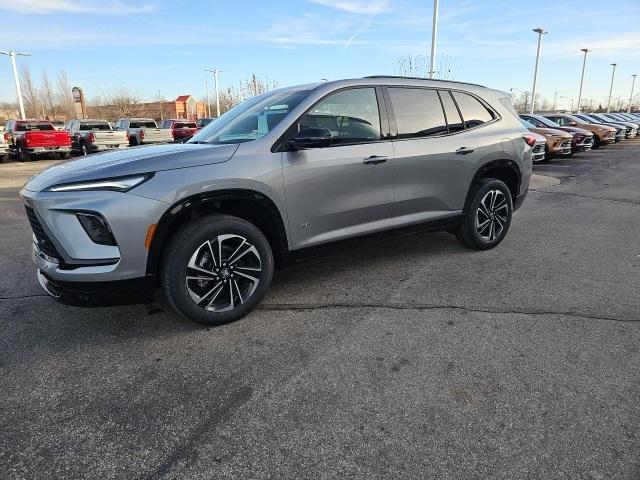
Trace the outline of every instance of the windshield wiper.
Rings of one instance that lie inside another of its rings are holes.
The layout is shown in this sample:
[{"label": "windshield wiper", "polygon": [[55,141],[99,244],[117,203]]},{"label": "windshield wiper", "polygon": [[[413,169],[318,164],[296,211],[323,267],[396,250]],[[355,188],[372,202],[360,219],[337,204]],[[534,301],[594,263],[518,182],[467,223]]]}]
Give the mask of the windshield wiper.
[{"label": "windshield wiper", "polygon": [[204,141],[189,141],[184,143],[197,144],[207,144],[210,142]]}]

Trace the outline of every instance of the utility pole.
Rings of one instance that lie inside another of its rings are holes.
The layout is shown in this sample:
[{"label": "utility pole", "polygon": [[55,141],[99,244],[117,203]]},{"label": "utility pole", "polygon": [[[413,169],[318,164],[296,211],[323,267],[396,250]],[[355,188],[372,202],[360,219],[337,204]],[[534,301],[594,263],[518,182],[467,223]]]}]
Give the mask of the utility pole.
[{"label": "utility pole", "polygon": [[18,56],[30,56],[30,53],[9,51],[0,51],[0,54],[8,55],[11,60],[12,68],[14,79],[16,91],[18,99],[20,114],[23,120],[26,118],[20,85],[19,77],[17,71],[15,57]]},{"label": "utility pole", "polygon": [[[215,88],[216,104],[216,109],[217,117],[221,116],[220,115],[220,106],[219,95],[218,78],[218,74],[225,71],[217,69],[210,70],[212,69],[208,69],[204,71],[213,73],[214,77]],[[253,79],[254,91],[257,89],[255,76],[254,74]],[[208,87],[207,88],[207,102],[209,102]],[[209,110],[209,117],[210,115],[210,108]]]},{"label": "utility pole", "polygon": [[211,71],[206,69],[204,70],[205,76],[206,95],[207,105],[207,117],[211,117],[210,100],[208,84],[208,76],[207,72]]},{"label": "utility pole", "polygon": [[158,100],[160,111],[160,120],[163,120],[163,107],[162,103],[163,103],[161,95],[161,91],[159,89],[157,90],[158,96]]},{"label": "utility pole", "polygon": [[590,51],[586,48],[584,48],[580,51],[584,52],[584,56],[582,70],[581,78],[578,97],[577,104],[577,113],[580,113],[581,107],[581,97],[582,93],[584,76],[585,72],[586,61],[587,53]]},{"label": "utility pole", "polygon": [[613,67],[611,81],[610,90],[607,105],[607,113],[611,112],[610,111],[610,106],[612,98],[612,92],[614,81],[615,74],[615,70],[617,65],[617,63],[612,63],[611,66]]},{"label": "utility pole", "polygon": [[543,34],[547,34],[548,32],[544,30],[545,29],[541,27],[531,30],[538,33],[538,38],[536,58],[534,73],[533,85],[532,92],[532,99],[531,103],[530,114],[534,114],[535,103],[536,87],[538,71],[540,53],[541,45],[541,39]]},{"label": "utility pole", "polygon": [[430,59],[429,78],[433,80],[435,73],[435,66],[436,46],[437,32],[438,16],[438,12],[439,0],[434,0],[434,7],[432,21],[432,27],[431,50]]},{"label": "utility pole", "polygon": [[632,84],[631,91],[629,99],[629,105],[628,103],[627,113],[630,113],[631,111],[633,95],[634,88],[636,76],[636,74],[633,74],[632,77]]},{"label": "utility pole", "polygon": [[554,92],[554,98],[553,107],[553,111],[556,111],[557,100],[558,96],[558,91]]}]

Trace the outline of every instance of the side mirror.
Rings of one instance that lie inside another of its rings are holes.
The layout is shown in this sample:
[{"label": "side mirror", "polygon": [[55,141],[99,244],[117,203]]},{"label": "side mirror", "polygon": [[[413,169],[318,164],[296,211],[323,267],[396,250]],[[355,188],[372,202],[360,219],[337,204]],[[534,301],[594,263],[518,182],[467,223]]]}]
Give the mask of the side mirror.
[{"label": "side mirror", "polygon": [[327,147],[330,145],[332,136],[330,130],[325,128],[307,128],[302,130],[292,139],[287,142],[288,147],[293,150],[298,150],[312,148],[318,148]]}]

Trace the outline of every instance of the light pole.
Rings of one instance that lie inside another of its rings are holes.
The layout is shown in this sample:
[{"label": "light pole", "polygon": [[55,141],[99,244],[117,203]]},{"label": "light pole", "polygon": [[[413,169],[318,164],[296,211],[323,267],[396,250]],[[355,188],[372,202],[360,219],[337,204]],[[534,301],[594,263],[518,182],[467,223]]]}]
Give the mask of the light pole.
[{"label": "light pole", "polygon": [[158,88],[157,92],[158,94],[158,101],[160,109],[160,120],[163,120],[163,102],[161,94],[161,92]]},{"label": "light pole", "polygon": [[553,111],[556,111],[557,100],[558,96],[558,91],[554,92],[554,98],[553,107]]},{"label": "light pole", "polygon": [[207,72],[211,71],[206,69],[204,70],[205,78],[206,95],[207,105],[207,117],[211,117],[210,106],[210,100],[208,84],[208,76]]},{"label": "light pole", "polygon": [[0,54],[8,55],[10,57],[12,66],[13,73],[20,111],[21,119],[25,119],[26,118],[22,96],[15,58],[17,56],[30,56],[30,53],[9,51],[0,51]]},{"label": "light pole", "polygon": [[577,113],[580,113],[581,105],[581,97],[582,93],[584,76],[585,72],[586,60],[587,54],[590,50],[586,49],[588,48],[584,48],[580,51],[584,52],[584,56],[582,70],[581,78],[578,97],[577,106]]},{"label": "light pole", "polygon": [[439,0],[434,0],[434,6],[432,22],[432,31],[431,48],[430,61],[429,78],[432,79],[434,78],[435,70],[436,40],[437,34],[438,12],[438,8]]},{"label": "light pole", "polygon": [[574,99],[567,96],[561,96],[558,98],[565,98],[571,101],[571,107],[570,112],[573,113],[573,108],[574,104],[573,103]]},{"label": "light pole", "polygon": [[536,58],[533,83],[531,104],[530,113],[533,114],[534,112],[535,103],[536,87],[538,71],[539,60],[541,44],[541,39],[543,34],[547,34],[548,32],[544,30],[545,29],[541,27],[531,30],[538,33],[538,38]]},{"label": "light pole", "polygon": [[632,83],[631,91],[629,99],[629,105],[628,103],[627,113],[629,113],[631,112],[631,108],[633,95],[634,87],[636,76],[636,74],[633,74],[632,77],[633,78]]},{"label": "light pole", "polygon": [[205,70],[214,74],[215,89],[216,101],[216,109],[217,117],[221,116],[220,115],[220,105],[219,98],[218,77],[218,73],[220,73],[225,72],[222,70],[215,69],[211,70]]},{"label": "light pole", "polygon": [[612,92],[614,81],[615,74],[615,70],[617,65],[617,63],[612,63],[611,66],[613,67],[612,72],[611,82],[609,95],[607,105],[607,113],[611,112],[610,111],[610,107],[612,96]]}]

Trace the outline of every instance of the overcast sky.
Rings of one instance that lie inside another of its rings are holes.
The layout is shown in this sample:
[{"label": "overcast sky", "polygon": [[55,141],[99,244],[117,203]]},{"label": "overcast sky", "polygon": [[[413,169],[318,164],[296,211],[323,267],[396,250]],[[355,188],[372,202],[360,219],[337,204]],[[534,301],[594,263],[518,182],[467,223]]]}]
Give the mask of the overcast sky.
[{"label": "overcast sky", "polygon": [[[0,50],[29,51],[32,57],[18,59],[30,66],[33,77],[38,80],[44,68],[52,78],[65,69],[72,85],[82,86],[89,98],[106,89],[126,85],[150,100],[159,91],[167,99],[187,92],[202,97],[205,92],[203,67],[224,69],[219,79],[223,88],[255,73],[275,80],[281,86],[332,79],[396,73],[398,57],[430,52],[432,0],[219,0],[205,1],[11,0],[0,2]],[[543,38],[538,91],[550,100],[556,90],[561,95],[577,98],[583,48],[590,48],[583,97],[606,103],[611,75],[611,63],[618,62],[613,96],[628,99],[632,74],[640,72],[640,0],[538,0],[534,2],[498,0],[441,0],[437,55],[451,58],[458,79],[502,89],[531,89],[537,37],[530,29],[541,26],[551,32]],[[0,100],[16,100],[8,57],[0,57]]]}]

